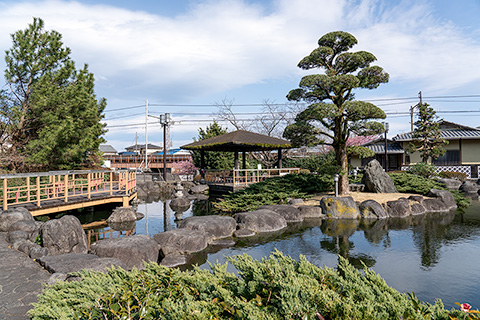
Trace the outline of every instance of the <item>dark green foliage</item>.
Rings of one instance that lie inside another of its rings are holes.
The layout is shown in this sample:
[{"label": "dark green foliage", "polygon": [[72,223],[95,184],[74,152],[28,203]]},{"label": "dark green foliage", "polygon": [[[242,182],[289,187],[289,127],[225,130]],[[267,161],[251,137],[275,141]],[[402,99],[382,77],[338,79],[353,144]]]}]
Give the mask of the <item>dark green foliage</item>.
[{"label": "dark green foliage", "polygon": [[461,172],[449,171],[444,171],[439,173],[439,176],[443,178],[454,179],[456,179],[462,181],[462,182],[467,180],[468,177],[467,174]]},{"label": "dark green foliage", "polygon": [[[435,180],[431,179],[418,175],[406,172],[400,173],[388,173],[392,179],[398,191],[404,193],[415,193],[425,195],[427,195],[431,189],[447,190],[442,184]],[[466,208],[470,205],[470,200],[458,191],[450,191],[453,195],[459,209],[462,210]]]},{"label": "dark green foliage", "polygon": [[298,262],[276,250],[269,258],[258,261],[247,255],[232,257],[228,259],[238,270],[238,276],[226,271],[226,265],[211,265],[212,272],[196,268],[190,272],[165,268],[153,263],[149,264],[141,271],[135,270],[128,272],[116,268],[105,273],[81,271],[82,282],[60,282],[45,288],[30,314],[34,320],[45,319],[254,319],[321,319],[319,315],[325,319],[426,319],[427,314],[438,320],[462,316],[461,310],[445,310],[441,301],[437,300],[435,304],[422,303],[412,294],[401,293],[388,286],[382,278],[370,269],[357,270],[340,256],[337,269],[320,268],[312,264],[302,255]]},{"label": "dark green foliage", "polygon": [[5,59],[6,63],[5,78],[10,90],[2,92],[0,99],[1,106],[0,129],[5,128],[1,135],[0,145],[2,164],[6,169],[21,171],[60,169],[74,169],[80,166],[93,166],[101,164],[98,149],[100,143],[104,141],[101,137],[105,132],[100,122],[103,116],[101,114],[106,104],[104,99],[97,101],[94,91],[94,77],[85,66],[82,70],[77,71],[73,61],[70,57],[71,50],[63,45],[61,33],[45,30],[43,20],[35,17],[32,23],[24,30],[20,30],[11,35],[13,44],[11,49],[6,51]]},{"label": "dark green foliage", "polygon": [[436,171],[436,166],[425,162],[422,162],[408,167],[408,172],[426,178],[431,178],[435,175]]},{"label": "dark green foliage", "polygon": [[328,191],[332,191],[334,186],[333,177],[330,175],[318,175],[301,173],[299,174],[291,174],[280,177],[270,178],[262,182],[251,185],[244,189],[228,195],[223,199],[216,202],[213,206],[218,211],[226,213],[233,213],[254,210],[262,205],[287,203],[288,198],[304,198],[316,193]]},{"label": "dark green foliage", "polygon": [[323,153],[312,155],[307,157],[291,158],[284,159],[283,162],[284,167],[299,168],[306,169],[313,173],[322,174],[328,174],[332,175],[339,172],[339,167],[335,163],[335,152],[329,152],[325,154],[321,154]]},{"label": "dark green foliage", "polygon": [[[299,62],[298,67],[306,70],[320,68],[325,70],[325,74],[316,74],[304,76],[301,80],[298,88],[290,91],[286,98],[295,101],[303,101],[309,104],[305,110],[299,113],[295,119],[295,123],[287,126],[284,132],[284,137],[290,140],[294,146],[311,146],[321,144],[327,144],[332,146],[336,155],[336,164],[339,168],[340,179],[339,190],[340,194],[348,193],[348,180],[347,173],[348,169],[347,142],[348,137],[355,135],[365,136],[383,132],[383,126],[375,119],[383,119],[387,116],[381,109],[370,103],[361,101],[355,101],[353,90],[361,88],[370,89],[376,88],[382,83],[388,82],[389,76],[381,67],[369,65],[377,59],[373,54],[364,51],[354,52],[347,52],[358,42],[354,36],[346,32],[337,31],[328,33],[320,38],[318,42],[319,46]],[[355,152],[362,152],[358,148]]]},{"label": "dark green foliage", "polygon": [[426,178],[422,176],[411,173],[406,172],[402,173],[389,173],[389,175],[393,180],[398,192],[407,193],[415,193],[425,195],[432,189],[444,189],[444,187],[438,182],[434,180]]},{"label": "dark green foliage", "polygon": [[[205,151],[204,157],[205,165],[203,169],[220,169],[218,170],[232,169],[234,166],[234,154],[230,152]],[[227,133],[227,129],[222,127],[215,121],[204,130],[203,128],[199,128],[199,134],[198,139],[193,138],[195,141],[199,141],[225,134]],[[201,168],[201,152],[196,150],[192,151],[192,155],[195,166]]]},{"label": "dark green foliage", "polygon": [[439,123],[435,121],[438,118],[434,109],[427,104],[425,103],[417,105],[419,111],[412,137],[415,142],[410,144],[410,149],[412,152],[419,151],[423,162],[430,162],[445,154],[446,150],[442,147],[449,142],[441,138],[441,132],[439,127]]}]

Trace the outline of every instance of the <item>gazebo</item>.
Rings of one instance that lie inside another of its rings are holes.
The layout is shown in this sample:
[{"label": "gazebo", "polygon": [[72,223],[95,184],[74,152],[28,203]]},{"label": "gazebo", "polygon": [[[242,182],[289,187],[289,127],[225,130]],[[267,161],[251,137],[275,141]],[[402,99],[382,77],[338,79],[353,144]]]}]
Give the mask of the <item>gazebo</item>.
[{"label": "gazebo", "polygon": [[245,156],[246,152],[278,150],[278,168],[282,169],[282,150],[292,148],[291,144],[289,141],[282,139],[242,130],[238,130],[233,132],[228,133],[218,136],[198,141],[182,146],[181,149],[192,150],[199,150],[201,153],[201,167],[204,168],[204,151],[221,151],[234,152],[234,160],[235,158],[234,168],[238,170],[239,168],[239,153],[242,152],[242,165],[243,169],[246,169],[246,160]]}]

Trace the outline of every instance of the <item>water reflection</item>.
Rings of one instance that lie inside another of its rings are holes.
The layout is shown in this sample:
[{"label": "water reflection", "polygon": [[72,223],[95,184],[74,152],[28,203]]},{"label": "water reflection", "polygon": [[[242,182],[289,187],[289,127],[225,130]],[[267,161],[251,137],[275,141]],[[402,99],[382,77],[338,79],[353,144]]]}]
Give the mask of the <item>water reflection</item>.
[{"label": "water reflection", "polygon": [[[465,213],[452,212],[441,214],[428,214],[403,218],[376,220],[307,220],[301,223],[290,224],[286,229],[275,233],[261,234],[251,238],[239,239],[236,246],[227,248],[211,247],[200,253],[189,257],[190,263],[201,265],[201,268],[208,268],[208,262],[225,262],[227,256],[246,253],[257,259],[268,256],[275,248],[296,259],[302,254],[311,262],[319,266],[336,267],[339,255],[347,258],[356,268],[361,268],[365,265],[372,268],[384,278],[388,284],[401,291],[414,291],[420,299],[432,303],[438,298],[442,299],[448,308],[453,307],[455,301],[468,302],[476,307],[480,307],[480,294],[474,280],[479,277],[480,256],[474,254],[480,250],[480,203],[475,200]],[[147,234],[151,235],[176,228],[181,220],[193,215],[204,215],[209,213],[209,204],[207,200],[194,200],[189,208],[173,211],[169,205],[169,200],[164,200],[138,204],[138,211],[145,214],[145,218],[136,222],[135,230],[137,234]],[[88,217],[97,217],[97,213],[85,212]],[[109,214],[100,214],[103,220],[107,218]],[[101,231],[109,231],[103,225]],[[230,265],[228,271],[234,271]]]}]

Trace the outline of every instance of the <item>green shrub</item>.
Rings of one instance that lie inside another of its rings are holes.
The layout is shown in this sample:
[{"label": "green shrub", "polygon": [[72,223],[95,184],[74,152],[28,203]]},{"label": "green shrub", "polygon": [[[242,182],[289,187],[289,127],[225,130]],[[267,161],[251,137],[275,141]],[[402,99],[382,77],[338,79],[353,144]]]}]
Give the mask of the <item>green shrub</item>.
[{"label": "green shrub", "polygon": [[244,189],[227,195],[213,204],[214,209],[219,212],[228,213],[233,213],[254,210],[262,205],[287,203],[288,198],[304,198],[314,194],[333,190],[334,186],[333,176],[329,175],[319,175],[301,173],[297,174],[291,174],[279,177],[270,178],[262,182],[251,185]]},{"label": "green shrub", "polygon": [[417,175],[427,178],[431,178],[435,175],[436,169],[435,165],[423,162],[422,163],[418,163],[409,167],[407,172]]},{"label": "green shrub", "polygon": [[33,320],[46,319],[273,319],[320,319],[319,315],[326,319],[427,319],[446,319],[463,316],[462,312],[454,309],[447,311],[439,299],[433,305],[418,301],[414,294],[404,294],[388,286],[380,276],[368,268],[357,270],[340,256],[337,269],[316,267],[301,256],[298,262],[276,250],[270,257],[258,261],[245,254],[227,259],[238,269],[238,276],[227,271],[227,265],[211,265],[212,272],[196,268],[190,271],[166,268],[153,263],[147,264],[144,270],[124,271],[120,269],[113,269],[104,274],[97,272],[82,271],[80,274],[83,280],[79,282],[59,282],[45,288],[30,313]]},{"label": "green shrub", "polygon": [[432,189],[445,189],[442,184],[434,180],[432,180],[420,175],[414,174],[410,172],[403,172],[401,173],[388,173],[392,179],[398,191],[404,193],[415,193],[425,195]]},{"label": "green shrub", "polygon": [[[398,191],[402,193],[414,193],[418,194],[427,195],[431,189],[447,190],[442,184],[434,180],[423,177],[419,175],[414,174],[407,172],[400,173],[388,173],[392,179]],[[457,205],[460,210],[463,210],[469,206],[471,201],[458,191],[450,191],[453,195],[455,199]]]},{"label": "green shrub", "polygon": [[467,174],[461,172],[449,171],[439,172],[439,176],[443,178],[454,179],[455,179],[459,180],[463,182],[467,180],[468,177]]}]

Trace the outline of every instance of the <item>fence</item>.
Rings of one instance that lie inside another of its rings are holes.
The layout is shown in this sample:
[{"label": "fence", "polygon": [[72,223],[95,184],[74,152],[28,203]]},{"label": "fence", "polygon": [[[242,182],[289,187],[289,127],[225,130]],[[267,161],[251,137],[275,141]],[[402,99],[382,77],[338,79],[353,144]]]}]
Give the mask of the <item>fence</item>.
[{"label": "fence", "polygon": [[10,205],[34,204],[39,208],[43,201],[52,200],[60,200],[66,203],[71,199],[81,196],[90,199],[94,195],[98,194],[109,195],[123,195],[127,196],[136,191],[136,172],[132,171],[121,171],[117,174],[110,171],[91,171],[84,170],[80,171],[62,171],[35,173],[26,173],[18,174],[0,175],[1,187],[1,203],[3,210],[7,210]]},{"label": "fence", "polygon": [[227,170],[208,170],[205,174],[205,178],[206,182],[211,184],[230,185],[246,185],[250,184],[257,183],[271,177],[281,176],[292,173],[299,173],[301,168],[283,168],[281,169],[249,169]]}]

